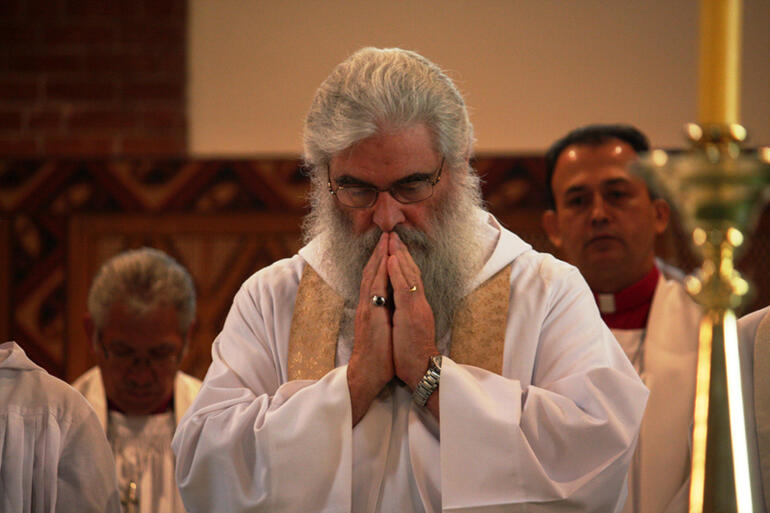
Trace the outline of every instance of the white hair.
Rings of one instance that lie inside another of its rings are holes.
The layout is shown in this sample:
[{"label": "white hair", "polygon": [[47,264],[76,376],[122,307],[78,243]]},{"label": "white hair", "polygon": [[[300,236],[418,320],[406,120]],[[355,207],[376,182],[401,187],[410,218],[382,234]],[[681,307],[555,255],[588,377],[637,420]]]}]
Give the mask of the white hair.
[{"label": "white hair", "polygon": [[436,139],[437,150],[453,168],[469,158],[473,140],[473,130],[463,98],[449,77],[436,65],[417,53],[397,48],[381,49],[367,47],[358,51],[336,67],[318,89],[306,119],[304,131],[305,161],[311,167],[325,167],[335,154],[382,130],[424,123],[432,130]]},{"label": "white hair", "polygon": [[327,189],[329,163],[335,155],[374,135],[397,131],[423,123],[431,133],[434,149],[444,160],[444,172],[451,173],[450,188],[443,200],[433,208],[430,218],[431,230],[427,233],[399,226],[394,229],[400,235],[421,271],[426,297],[433,311],[438,338],[449,329],[454,312],[470,279],[480,267],[482,255],[475,213],[482,203],[479,177],[469,164],[473,141],[473,130],[463,98],[449,77],[437,66],[415,52],[395,48],[387,49],[363,48],[337,66],[319,88],[306,118],[304,130],[305,163],[311,176],[311,210],[302,227],[305,242],[318,237],[323,258],[329,265],[329,270],[346,303],[346,314],[343,319],[342,332],[351,345],[355,305],[358,300],[362,270],[379,238],[379,229],[373,228],[360,235],[354,234],[350,216],[340,209]]},{"label": "white hair", "polygon": [[144,247],[139,249],[122,252],[108,260],[102,265],[92,283],[88,298],[88,311],[93,321],[97,333],[103,329],[113,304],[119,301],[126,305],[131,311],[140,316],[160,306],[171,306],[176,310],[178,317],[178,327],[180,335],[187,333],[195,317],[196,295],[193,280],[185,268],[167,254],[157,249]]},{"label": "white hair", "polygon": [[382,49],[367,47],[358,51],[336,67],[318,89],[306,118],[304,129],[304,159],[311,178],[310,204],[311,212],[303,227],[306,242],[324,232],[325,226],[318,218],[321,211],[329,208],[327,184],[329,163],[334,156],[362,140],[379,133],[405,128],[418,124],[425,124],[431,132],[437,151],[445,161],[445,172],[453,174],[453,179],[461,189],[471,190],[476,204],[481,205],[480,179],[468,163],[474,142],[473,131],[464,100],[452,81],[438,66],[416,52],[395,48]]}]

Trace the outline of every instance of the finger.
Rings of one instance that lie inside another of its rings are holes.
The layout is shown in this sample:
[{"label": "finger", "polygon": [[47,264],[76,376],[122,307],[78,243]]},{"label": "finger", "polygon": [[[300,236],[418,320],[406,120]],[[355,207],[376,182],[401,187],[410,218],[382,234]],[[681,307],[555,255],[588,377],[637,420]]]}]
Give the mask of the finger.
[{"label": "finger", "polygon": [[370,293],[386,297],[387,299],[387,290],[389,281],[388,264],[388,258],[384,251],[380,258],[376,273],[372,281],[370,289]]},{"label": "finger", "polygon": [[[363,270],[360,288],[360,300],[370,299],[374,283],[377,279],[382,262],[386,260],[387,252],[387,234],[383,233],[370,258]],[[377,290],[385,292],[385,286]]]},{"label": "finger", "polygon": [[[393,288],[393,295],[394,305],[397,309],[401,305],[409,304],[409,302],[421,296],[410,292],[411,284],[404,275],[401,264],[399,260],[400,255],[390,255],[387,260],[388,267],[388,271]],[[421,285],[418,289],[421,290]]]},{"label": "finger", "polygon": [[414,287],[422,289],[421,273],[410,253],[407,246],[400,239],[397,234],[392,233],[389,248],[391,254],[396,256],[400,267],[402,276],[406,282],[406,291],[415,292]]},{"label": "finger", "polygon": [[399,255],[390,255],[387,260],[387,268],[390,279],[396,294],[409,288],[406,277],[404,275],[400,261]]},{"label": "finger", "polygon": [[393,232],[391,235],[389,243],[389,254],[399,254],[403,255],[402,268],[406,277],[413,276],[418,276],[421,274],[419,268],[412,257],[408,247],[406,245],[400,238],[397,233]]}]

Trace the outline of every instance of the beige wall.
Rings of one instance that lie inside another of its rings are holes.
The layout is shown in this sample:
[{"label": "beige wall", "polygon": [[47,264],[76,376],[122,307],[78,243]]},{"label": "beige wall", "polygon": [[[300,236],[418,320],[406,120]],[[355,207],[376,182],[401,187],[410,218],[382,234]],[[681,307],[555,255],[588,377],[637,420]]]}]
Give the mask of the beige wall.
[{"label": "beige wall", "polygon": [[[681,125],[696,120],[697,2],[693,0],[422,0],[327,1],[190,0],[188,116],[191,153],[198,155],[289,155],[301,153],[302,121],[314,91],[334,65],[362,46],[398,46],[418,51],[448,70],[467,99],[477,136],[476,153],[541,151],[555,138],[574,126],[595,121],[622,121],[634,123],[648,133],[656,146],[673,147],[682,146]],[[751,132],[754,144],[770,144],[770,1],[744,0],[743,104],[741,121]]]}]

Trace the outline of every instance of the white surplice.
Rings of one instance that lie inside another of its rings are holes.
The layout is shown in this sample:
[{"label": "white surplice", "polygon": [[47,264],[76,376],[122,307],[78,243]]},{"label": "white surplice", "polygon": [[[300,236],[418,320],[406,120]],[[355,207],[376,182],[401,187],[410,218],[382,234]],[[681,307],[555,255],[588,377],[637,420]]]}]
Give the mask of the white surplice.
[{"label": "white surplice", "polygon": [[703,311],[691,298],[678,280],[665,277],[661,274],[655,290],[645,330],[612,330],[629,358],[634,363],[650,393],[640,432],[638,444],[629,474],[629,494],[623,513],[685,513],[688,509],[691,454],[691,440],[699,325]]},{"label": "white surplice", "polygon": [[[748,448],[755,513],[770,512],[770,324],[770,306],[743,316],[738,322],[739,350],[742,376]],[[761,323],[763,330],[759,332]]]},{"label": "white surplice", "polygon": [[239,289],[223,329],[212,346],[213,361],[198,397],[179,425],[172,444],[177,457],[176,476],[189,512],[301,511],[306,512],[492,512],[539,511],[620,512],[626,492],[626,477],[647,396],[646,390],[599,315],[593,296],[577,270],[549,255],[538,253],[484,212],[478,229],[493,233],[489,259],[471,285],[470,291],[511,263],[509,308],[501,375],[444,358],[438,391],[441,414],[440,426],[424,409],[414,406],[407,388],[392,386],[383,392],[353,429],[345,361],[319,380],[287,381],[288,340],[297,288],[305,265],[309,265],[332,286],[316,240],[292,256],[257,272]]},{"label": "white surplice", "polygon": [[20,513],[119,513],[120,509],[113,458],[107,441],[94,412],[81,395],[64,382],[52,376],[28,359],[23,350],[12,341],[0,345],[0,512]]},{"label": "white surplice", "polygon": [[170,446],[175,427],[196,396],[201,386],[201,381],[178,370],[174,382],[173,411],[153,415],[131,416],[108,410],[107,400],[100,369],[94,366],[75,381],[72,386],[82,393],[94,408],[101,424],[106,433],[114,454],[118,480],[124,499],[129,481],[136,483],[138,495],[137,513],[184,513],[185,510],[174,479],[175,458]]}]

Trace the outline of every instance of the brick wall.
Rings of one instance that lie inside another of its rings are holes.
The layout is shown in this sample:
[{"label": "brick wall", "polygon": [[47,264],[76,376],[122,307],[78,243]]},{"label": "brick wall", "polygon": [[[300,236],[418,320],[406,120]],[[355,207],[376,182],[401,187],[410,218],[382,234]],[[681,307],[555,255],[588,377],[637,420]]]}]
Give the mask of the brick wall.
[{"label": "brick wall", "polygon": [[185,92],[186,0],[1,0],[0,5],[0,156],[37,156],[183,155],[186,148]]}]

